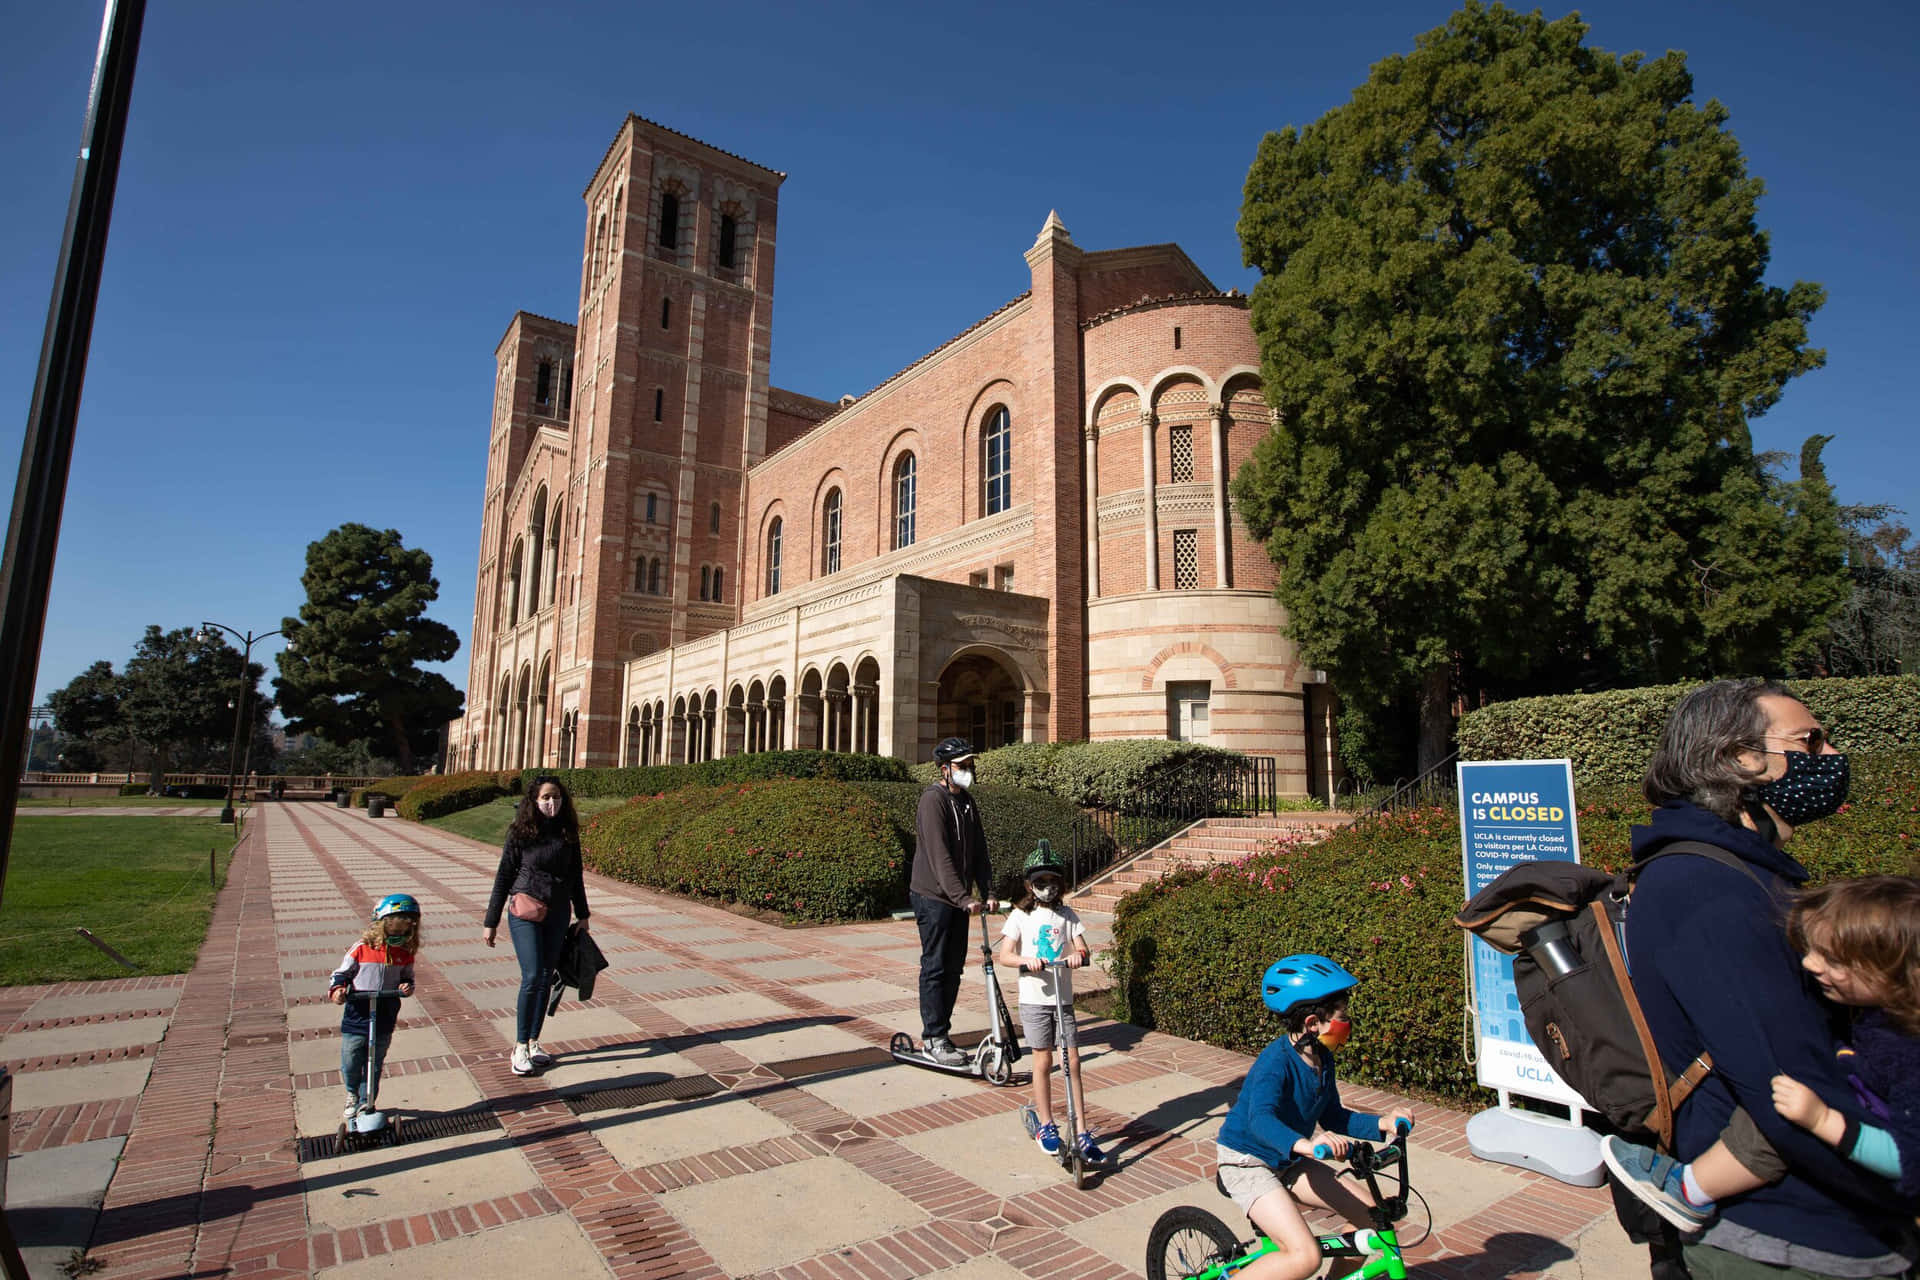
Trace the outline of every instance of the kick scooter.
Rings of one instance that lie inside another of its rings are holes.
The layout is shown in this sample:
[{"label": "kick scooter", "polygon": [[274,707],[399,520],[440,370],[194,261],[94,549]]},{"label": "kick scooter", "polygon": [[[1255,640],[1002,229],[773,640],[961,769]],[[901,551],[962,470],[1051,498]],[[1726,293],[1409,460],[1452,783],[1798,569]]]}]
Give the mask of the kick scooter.
[{"label": "kick scooter", "polygon": [[[1061,978],[1069,966],[1059,961],[1049,961],[1047,967],[1053,972],[1055,1041],[1063,1079],[1065,1125],[1060,1150],[1054,1157],[1073,1178],[1077,1189],[1086,1189],[1092,1180],[1094,1166],[1089,1163],[1080,1147],[1081,1120],[1080,1109],[1082,1100],[1077,1097],[1069,1052],[1077,1046],[1077,1034],[1071,1011],[1065,999],[1065,983]],[[1023,1125],[1029,1138],[1035,1137],[1039,1128],[1039,1119],[1031,1103],[1021,1108]]]},{"label": "kick scooter", "polygon": [[888,1048],[894,1061],[950,1074],[984,1079],[997,1086],[1008,1085],[1013,1079],[1012,1069],[1021,1054],[1012,1019],[995,975],[986,917],[990,909],[1003,905],[989,900],[980,912],[982,969],[990,1022],[986,1037],[978,1043],[968,1063],[950,1066],[930,1058],[907,1032],[895,1032]]},{"label": "kick scooter", "polygon": [[[1393,1225],[1407,1216],[1409,1197],[1417,1197],[1407,1175],[1407,1144],[1403,1139],[1379,1148],[1360,1140],[1350,1144],[1346,1157],[1350,1170],[1364,1180],[1371,1199],[1372,1228],[1317,1236],[1322,1258],[1363,1257],[1367,1261],[1353,1276],[1405,1280],[1408,1274],[1402,1253],[1407,1246],[1400,1241]],[[1229,1226],[1207,1210],[1182,1205],[1163,1212],[1150,1232],[1146,1262],[1147,1280],[1225,1280],[1276,1249],[1271,1240],[1258,1232],[1252,1241],[1241,1241]],[[1398,1181],[1398,1193],[1388,1197],[1381,1196],[1376,1173]],[[1315,1158],[1328,1159],[1332,1149],[1322,1143],[1314,1148]],[[1396,1125],[1403,1138],[1412,1128],[1404,1119]],[[1388,1166],[1396,1164],[1397,1171],[1388,1173]]]},{"label": "kick scooter", "polygon": [[[383,1143],[396,1144],[401,1140],[401,1117],[378,1110],[376,1105],[380,1080],[380,1059],[370,1042],[368,1049],[367,1075],[365,1089],[367,1101],[351,1120],[342,1119],[336,1134],[334,1152],[336,1156],[367,1146]],[[388,998],[402,998],[398,989],[386,989],[363,996],[349,995],[348,999],[360,998],[376,1001]]]}]

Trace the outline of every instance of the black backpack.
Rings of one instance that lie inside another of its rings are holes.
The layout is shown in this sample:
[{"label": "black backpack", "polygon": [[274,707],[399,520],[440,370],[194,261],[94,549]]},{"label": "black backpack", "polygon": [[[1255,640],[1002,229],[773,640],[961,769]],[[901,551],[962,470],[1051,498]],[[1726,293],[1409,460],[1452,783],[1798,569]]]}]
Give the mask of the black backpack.
[{"label": "black backpack", "polygon": [[1652,861],[1674,854],[1694,854],[1736,869],[1760,882],[1743,860],[1716,845],[1679,840],[1616,875],[1568,861],[1532,861],[1510,868],[1468,902],[1453,922],[1514,959],[1515,983],[1528,1033],[1555,1073],[1623,1134],[1652,1139],[1671,1152],[1675,1111],[1712,1069],[1711,1055],[1703,1051],[1677,1078],[1669,1078],[1630,982],[1624,947],[1626,914],[1634,881]]}]

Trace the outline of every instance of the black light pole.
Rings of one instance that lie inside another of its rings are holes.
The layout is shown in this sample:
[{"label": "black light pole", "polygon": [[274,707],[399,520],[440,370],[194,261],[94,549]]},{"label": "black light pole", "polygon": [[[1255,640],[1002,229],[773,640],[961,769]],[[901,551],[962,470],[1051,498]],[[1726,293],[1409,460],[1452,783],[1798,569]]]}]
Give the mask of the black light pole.
[{"label": "black light pole", "polygon": [[235,820],[234,795],[235,777],[234,773],[242,727],[253,684],[250,673],[250,655],[252,644],[283,633],[278,629],[256,635],[250,631],[244,633],[222,624],[203,621],[200,636],[203,640],[211,637],[210,632],[215,628],[233,636],[244,644],[240,681],[240,690],[236,703],[236,715],[233,739],[230,748],[226,802],[217,821],[223,824],[232,824]]}]

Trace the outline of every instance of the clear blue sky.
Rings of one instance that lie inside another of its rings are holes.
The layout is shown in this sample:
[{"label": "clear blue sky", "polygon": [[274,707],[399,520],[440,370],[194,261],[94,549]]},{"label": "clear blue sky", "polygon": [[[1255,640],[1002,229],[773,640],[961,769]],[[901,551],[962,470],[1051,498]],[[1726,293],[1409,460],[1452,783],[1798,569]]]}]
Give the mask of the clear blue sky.
[{"label": "clear blue sky", "polygon": [[[1052,208],[1087,249],[1176,240],[1221,287],[1252,288],[1233,233],[1243,179],[1261,134],[1342,104],[1373,62],[1447,19],[1451,3],[1093,3],[924,7],[898,4],[507,5],[481,0],[326,5],[165,0],[149,7],[37,687],[45,694],[100,657],[123,664],[145,624],[271,629],[300,606],[305,545],[345,520],[392,528],[433,555],[442,593],[434,614],[469,636],[495,344],[515,309],[574,319],[586,180],[629,110],[791,175],[782,193],[772,373],[776,385],[826,397],[865,391],[1026,287],[1025,249]],[[1793,449],[1813,431],[1837,435],[1826,457],[1842,501],[1894,503],[1920,520],[1920,444],[1908,405],[1920,253],[1916,182],[1920,6],[1889,0],[1827,6],[1772,0],[1604,0],[1582,10],[1603,49],[1687,52],[1698,98],[1718,97],[1767,194],[1760,217],[1773,236],[1772,281],[1819,280],[1831,295],[1812,332],[1830,358],[1755,426],[1759,447]],[[90,0],[0,0],[8,43],[0,99],[0,467],[17,468],[101,16]],[[445,669],[465,688],[465,650]]]}]

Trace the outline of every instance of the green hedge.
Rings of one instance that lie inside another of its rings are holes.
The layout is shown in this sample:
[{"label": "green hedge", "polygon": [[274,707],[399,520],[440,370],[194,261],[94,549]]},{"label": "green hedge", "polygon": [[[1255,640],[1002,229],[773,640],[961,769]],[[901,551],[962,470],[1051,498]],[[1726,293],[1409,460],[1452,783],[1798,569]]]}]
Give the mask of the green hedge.
[{"label": "green hedge", "polygon": [[[508,794],[493,772],[482,771],[445,775],[419,780],[398,797],[395,808],[400,817],[413,821],[422,821],[481,806]],[[391,795],[383,787],[369,788],[369,791]]]},{"label": "green hedge", "polygon": [[679,787],[671,793],[644,797],[594,818],[582,833],[586,864],[603,874],[661,889],[782,912],[794,918],[825,921],[874,918],[896,903],[907,865],[907,853],[879,802],[859,789],[827,778]]},{"label": "green hedge", "polygon": [[575,796],[637,796],[656,795],[690,786],[792,778],[821,778],[845,781],[906,781],[911,778],[907,764],[894,758],[865,754],[810,751],[774,751],[728,757],[691,764],[581,769],[525,769],[518,775],[523,787],[537,777],[554,776]]},{"label": "green hedge", "polygon": [[151,789],[149,783],[142,782],[138,783],[124,783],[118,788],[117,795],[121,797],[146,796]]},{"label": "green hedge", "polygon": [[397,807],[397,802],[414,788],[427,783],[440,780],[438,775],[419,775],[415,776],[399,776],[379,780],[366,786],[350,789],[349,803],[352,808],[364,808],[368,794],[382,794]]},{"label": "green hedge", "polygon": [[[1011,898],[1021,892],[1023,862],[1043,836],[1065,857],[1071,857],[1071,828],[1080,815],[1075,807],[1051,795],[1012,787],[978,784],[972,789],[980,809],[992,867],[995,896]],[[910,860],[917,847],[917,808],[923,785],[916,783],[857,783],[853,785],[880,803]],[[1100,843],[1092,852],[1100,856],[1103,863],[1110,858],[1112,840],[1095,830],[1091,837]],[[897,902],[905,902],[907,880],[903,876]]]},{"label": "green hedge", "polygon": [[[1281,955],[1301,951],[1327,953],[1362,979],[1352,1001],[1356,1034],[1341,1054],[1343,1076],[1363,1083],[1474,1106],[1486,1102],[1460,1049],[1465,1010],[1461,934],[1449,923],[1463,902],[1457,814],[1451,809],[1434,808],[1390,815],[1311,845],[1279,846],[1240,864],[1178,873],[1123,898],[1116,915],[1112,955],[1122,1016],[1136,1023],[1251,1054],[1279,1033],[1278,1020],[1264,1010],[1256,990],[1263,969]],[[1834,817],[1797,829],[1789,849],[1819,880],[1881,872],[1920,873],[1920,749],[1856,757],[1851,801]],[[1584,789],[1578,798],[1583,861],[1616,870],[1629,860],[1629,826],[1645,820],[1647,806],[1631,785]]]},{"label": "green hedge", "polygon": [[[1210,784],[1213,770],[1223,762],[1240,759],[1240,753],[1201,744],[1153,739],[1123,739],[1091,742],[1019,743],[983,752],[977,757],[977,783],[1049,793],[1080,807],[1133,813]],[[937,766],[922,763],[912,769],[915,780],[928,783],[938,777]]]},{"label": "green hedge", "polygon": [[[1458,722],[1457,739],[1462,760],[1570,758],[1578,784],[1638,783],[1674,704],[1699,681],[1685,684],[1513,700],[1470,711]],[[1787,682],[1845,750],[1858,755],[1890,751],[1920,743],[1920,675],[1819,679]]]}]

